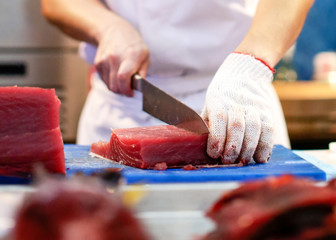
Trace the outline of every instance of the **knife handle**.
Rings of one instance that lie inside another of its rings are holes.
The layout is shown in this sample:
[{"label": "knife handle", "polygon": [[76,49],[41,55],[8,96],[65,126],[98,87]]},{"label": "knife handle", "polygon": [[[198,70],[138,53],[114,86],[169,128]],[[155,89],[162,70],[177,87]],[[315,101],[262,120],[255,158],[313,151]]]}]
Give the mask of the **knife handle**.
[{"label": "knife handle", "polygon": [[134,89],[142,92],[142,82],[143,78],[138,74],[134,74],[132,77],[131,84],[132,89]]}]

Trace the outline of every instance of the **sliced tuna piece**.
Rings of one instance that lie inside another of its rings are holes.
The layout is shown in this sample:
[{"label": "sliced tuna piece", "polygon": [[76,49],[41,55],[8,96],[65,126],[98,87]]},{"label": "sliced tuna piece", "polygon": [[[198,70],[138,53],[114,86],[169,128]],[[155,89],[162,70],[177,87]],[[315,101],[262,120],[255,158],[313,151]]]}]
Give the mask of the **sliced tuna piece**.
[{"label": "sliced tuna piece", "polygon": [[122,129],[116,129],[112,131],[110,142],[100,142],[92,144],[91,148],[91,152],[98,155],[129,166],[147,169],[154,168],[156,164],[166,163],[167,167],[176,167],[190,164],[194,165],[211,164],[217,164],[218,160],[212,159],[206,154],[207,134],[200,135],[169,125],[164,125],[160,126],[145,127]]}]

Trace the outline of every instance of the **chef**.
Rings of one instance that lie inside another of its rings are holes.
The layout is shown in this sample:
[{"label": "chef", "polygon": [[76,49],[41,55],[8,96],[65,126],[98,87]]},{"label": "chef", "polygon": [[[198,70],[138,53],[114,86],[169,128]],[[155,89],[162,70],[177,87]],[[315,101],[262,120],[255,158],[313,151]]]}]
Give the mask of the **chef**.
[{"label": "chef", "polygon": [[209,124],[209,132],[207,151],[210,156],[216,158],[221,157],[224,163],[245,162],[253,157],[256,162],[266,162],[271,154],[273,144],[280,144],[289,147],[289,142],[282,110],[275,92],[271,84],[275,65],[297,38],[313,0],[164,0],[107,0],[103,2],[99,0],[42,0],[42,11],[45,17],[68,35],[84,42],[80,47],[80,53],[95,68],[90,80],[91,88],[81,115],[78,132],[78,144],[88,144],[100,140],[108,141],[112,128],[119,128],[157,125],[163,123],[142,111],[141,93],[131,90],[131,76],[137,73],[198,111]]}]

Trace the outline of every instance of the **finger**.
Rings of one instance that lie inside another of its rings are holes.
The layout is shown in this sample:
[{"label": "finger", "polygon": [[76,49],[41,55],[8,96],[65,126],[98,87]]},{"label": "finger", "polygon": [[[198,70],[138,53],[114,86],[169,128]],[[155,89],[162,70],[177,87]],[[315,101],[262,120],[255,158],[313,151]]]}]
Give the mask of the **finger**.
[{"label": "finger", "polygon": [[120,66],[120,68],[118,74],[118,80],[121,92],[126,95],[129,96],[133,96],[133,90],[131,87],[132,76],[136,73],[139,73],[142,77],[146,77],[149,64],[149,58],[144,55],[140,55],[136,58],[137,54],[133,54],[134,57],[128,58],[124,60]]},{"label": "finger", "polygon": [[224,152],[223,156],[222,161],[225,164],[230,164],[234,163],[237,159],[240,153],[244,137],[245,125],[245,118],[243,109],[237,108],[233,109],[230,109],[228,113],[227,135],[225,144],[224,148]]},{"label": "finger", "polygon": [[109,67],[109,73],[108,85],[110,90],[115,93],[121,93],[119,84],[118,79],[117,77],[120,65],[120,60],[118,57],[114,56],[110,56],[108,59]]},{"label": "finger", "polygon": [[243,142],[240,155],[238,159],[238,161],[243,163],[246,164],[251,160],[256,150],[258,143],[260,137],[261,129],[260,117],[258,113],[252,109],[247,109],[245,113],[245,133]]},{"label": "finger", "polygon": [[267,117],[267,120],[263,119],[261,121],[261,132],[259,141],[254,156],[254,160],[258,163],[263,163],[267,162],[271,154],[273,145],[273,125],[271,119],[270,121],[271,116]]},{"label": "finger", "polygon": [[209,115],[209,133],[207,145],[207,152],[209,156],[215,159],[219,158],[221,156],[223,152],[226,135],[227,120],[227,116],[226,112],[222,111],[224,112],[212,114],[211,112]]},{"label": "finger", "polygon": [[209,122],[208,113],[208,111],[206,106],[205,104],[202,110],[201,115],[202,119],[206,122]]},{"label": "finger", "polygon": [[98,74],[103,81],[106,85],[109,89],[110,88],[109,83],[109,64],[107,64],[104,62],[100,62],[96,64],[95,63],[95,67],[96,69]]},{"label": "finger", "polygon": [[118,57],[110,56],[106,56],[108,57],[102,58],[100,57],[95,60],[95,65],[98,73],[108,88],[110,90],[114,92],[119,93],[119,87],[117,82],[116,81],[116,72],[119,67],[119,62]]},{"label": "finger", "polygon": [[101,50],[101,48],[98,48],[97,51],[96,56],[94,60],[94,64],[98,74],[108,88],[110,88],[109,83],[109,71],[110,73],[109,67],[108,58],[104,51]]},{"label": "finger", "polygon": [[140,67],[139,71],[138,72],[140,75],[141,76],[145,78],[146,78],[149,65],[150,64],[149,59],[146,59]]},{"label": "finger", "polygon": [[117,80],[119,84],[120,89],[120,93],[121,93],[127,96],[133,96],[133,91],[131,87],[131,79],[132,75],[136,73],[138,69],[139,68],[138,63],[134,62],[135,61],[129,58],[128,58],[121,63],[117,76]]}]

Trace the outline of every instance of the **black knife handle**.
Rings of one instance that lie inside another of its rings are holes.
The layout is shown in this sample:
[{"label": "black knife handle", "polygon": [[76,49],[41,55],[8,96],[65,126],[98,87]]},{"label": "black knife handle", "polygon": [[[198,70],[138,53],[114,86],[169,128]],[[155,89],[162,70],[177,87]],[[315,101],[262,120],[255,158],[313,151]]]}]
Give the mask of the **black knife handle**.
[{"label": "black knife handle", "polygon": [[134,89],[142,92],[142,82],[143,78],[138,74],[134,74],[132,77],[131,85],[132,89]]}]

